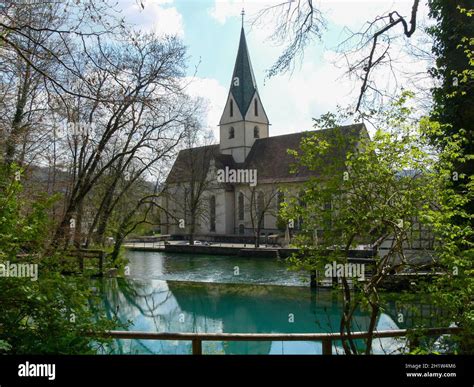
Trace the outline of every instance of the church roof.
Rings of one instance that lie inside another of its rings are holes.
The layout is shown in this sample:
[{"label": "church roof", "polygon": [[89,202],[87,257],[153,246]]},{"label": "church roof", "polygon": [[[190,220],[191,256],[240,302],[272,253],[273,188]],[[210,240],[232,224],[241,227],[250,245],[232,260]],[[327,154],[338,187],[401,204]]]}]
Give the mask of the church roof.
[{"label": "church roof", "polygon": [[220,153],[220,147],[218,143],[214,145],[211,145],[187,149],[181,150],[179,153],[167,178],[166,183],[177,183],[190,181],[193,177],[195,181],[199,181],[205,178],[210,165],[210,161],[213,157],[217,169],[224,168],[225,166],[234,167],[234,161],[232,156],[230,155]]},{"label": "church roof", "polygon": [[200,179],[207,173],[211,158],[214,158],[216,169],[228,167],[232,169],[258,169],[258,183],[276,181],[283,182],[304,181],[317,173],[306,168],[299,168],[297,173],[291,173],[291,167],[295,160],[293,156],[288,154],[287,149],[293,149],[299,151],[301,141],[304,137],[318,133],[325,137],[336,133],[336,129],[344,138],[347,138],[346,146],[336,149],[327,157],[329,163],[331,159],[346,157],[346,153],[350,150],[357,139],[368,135],[364,124],[355,124],[336,128],[296,133],[259,139],[256,140],[244,163],[235,163],[232,155],[220,154],[219,144],[183,150],[180,152],[167,179],[166,183],[174,183],[190,181],[194,169],[195,179]]},{"label": "church roof", "polygon": [[258,169],[258,181],[263,182],[278,181],[282,182],[289,181],[303,181],[318,173],[310,170],[305,167],[299,167],[295,173],[291,173],[291,167],[296,161],[294,157],[286,152],[289,148],[300,152],[300,144],[303,138],[316,134],[320,135],[324,138],[338,134],[344,139],[344,146],[332,150],[330,154],[325,156],[325,161],[330,162],[337,159],[344,161],[349,150],[353,149],[354,143],[359,138],[367,134],[366,129],[364,124],[355,124],[333,128],[302,132],[259,139],[256,140],[244,164],[246,169]]},{"label": "church roof", "polygon": [[[244,28],[242,27],[241,32],[239,46],[233,74],[230,90],[237,104],[242,115],[245,116],[257,88],[257,87],[250,60],[248,49],[245,36]],[[238,77],[238,83],[233,82]]]}]

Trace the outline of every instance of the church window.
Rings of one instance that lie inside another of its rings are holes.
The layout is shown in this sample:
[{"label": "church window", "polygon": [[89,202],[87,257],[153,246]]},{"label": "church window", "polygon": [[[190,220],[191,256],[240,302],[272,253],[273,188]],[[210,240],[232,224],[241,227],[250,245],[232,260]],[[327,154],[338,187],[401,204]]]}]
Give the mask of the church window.
[{"label": "church window", "polygon": [[245,231],[244,225],[242,224],[240,224],[238,230],[239,234],[243,235]]},{"label": "church window", "polygon": [[244,196],[242,192],[240,192],[238,196],[238,219],[240,220],[244,220]]},{"label": "church window", "polygon": [[257,99],[254,99],[254,112],[255,116],[258,116],[258,104]]},{"label": "church window", "polygon": [[261,228],[264,228],[264,217],[265,219],[264,212],[264,193],[261,191],[259,191],[257,197],[257,213],[258,221],[262,220],[261,221]]},{"label": "church window", "polygon": [[255,126],[254,129],[254,138],[260,138],[259,134],[259,130],[258,126]]},{"label": "church window", "polygon": [[209,201],[209,205],[210,229],[211,232],[215,232],[216,230],[216,200],[215,196],[211,196]]},{"label": "church window", "polygon": [[231,98],[230,103],[230,117],[233,117],[233,101]]},{"label": "church window", "polygon": [[235,137],[235,132],[234,127],[230,127],[229,132],[229,137],[227,138],[232,139]]}]

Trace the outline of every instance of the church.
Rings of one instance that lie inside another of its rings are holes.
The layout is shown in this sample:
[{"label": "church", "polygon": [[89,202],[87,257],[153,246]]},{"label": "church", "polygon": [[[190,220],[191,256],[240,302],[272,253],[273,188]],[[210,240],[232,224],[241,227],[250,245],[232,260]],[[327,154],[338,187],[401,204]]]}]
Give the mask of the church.
[{"label": "church", "polygon": [[[292,194],[297,195],[303,189],[302,184],[316,172],[302,169],[293,174],[290,167],[296,160],[288,154],[287,149],[298,150],[302,138],[316,132],[310,131],[270,137],[270,122],[259,93],[255,76],[253,72],[244,29],[242,25],[237,55],[227,98],[219,124],[220,136],[218,144],[187,149],[180,151],[166,180],[161,203],[163,209],[161,217],[162,234],[186,236],[204,240],[234,240],[238,236],[276,236],[285,232],[286,225],[279,221],[278,212],[285,195]],[[355,124],[338,128],[346,136],[357,139],[368,134],[364,124]],[[298,222],[291,227],[298,231]]]}]

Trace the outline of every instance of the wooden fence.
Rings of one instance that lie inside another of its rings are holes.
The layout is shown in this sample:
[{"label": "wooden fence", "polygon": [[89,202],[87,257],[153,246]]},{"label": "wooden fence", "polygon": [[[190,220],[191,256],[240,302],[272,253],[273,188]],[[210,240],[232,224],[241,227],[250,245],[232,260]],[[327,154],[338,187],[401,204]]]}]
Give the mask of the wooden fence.
[{"label": "wooden fence", "polygon": [[[296,334],[276,333],[174,333],[162,333],[131,331],[108,331],[102,336],[118,339],[162,340],[180,340],[192,342],[192,355],[202,355],[202,342],[205,341],[318,341],[322,342],[322,355],[333,355],[332,349],[334,342],[341,339],[341,333],[300,333]],[[460,332],[460,328],[453,327],[449,328],[429,328],[415,331],[421,335],[430,336],[439,336],[445,334],[452,334]],[[405,329],[396,330],[374,331],[372,338],[386,338],[405,337],[411,333],[416,333]],[[353,339],[367,339],[369,336],[368,332],[354,332],[349,336]],[[348,338],[347,334],[343,337]]]}]

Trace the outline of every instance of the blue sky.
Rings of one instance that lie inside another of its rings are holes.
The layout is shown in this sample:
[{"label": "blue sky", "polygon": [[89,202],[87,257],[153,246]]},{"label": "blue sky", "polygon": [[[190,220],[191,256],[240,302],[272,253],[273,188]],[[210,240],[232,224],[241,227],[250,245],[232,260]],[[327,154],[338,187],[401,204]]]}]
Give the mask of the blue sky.
[{"label": "blue sky", "polygon": [[[310,130],[312,126],[312,118],[336,108],[336,105],[346,106],[355,100],[360,84],[344,76],[345,67],[342,58],[334,51],[345,35],[344,28],[359,30],[365,22],[391,9],[396,9],[408,16],[412,2],[408,0],[393,1],[389,0],[315,0],[315,4],[323,9],[328,23],[326,31],[321,42],[315,42],[305,52],[304,58],[291,75],[285,74],[265,80],[265,72],[275,61],[284,48],[267,40],[272,27],[270,22],[266,27],[245,25],[246,33],[253,67],[262,100],[271,123],[270,135],[275,135]],[[139,29],[179,35],[188,48],[189,62],[188,76],[193,76],[197,65],[197,72],[189,87],[189,94],[204,98],[208,108],[205,125],[213,130],[218,140],[218,122],[224,106],[236,55],[240,32],[241,21],[240,10],[245,6],[247,22],[262,7],[281,2],[281,0],[144,0],[145,10],[141,9],[136,0],[120,0],[119,4],[127,21],[135,25]],[[404,67],[409,72],[426,70],[426,63],[415,61]],[[426,7],[422,6],[420,12],[421,20],[426,19]],[[380,73],[381,82],[388,82],[389,74]],[[410,73],[405,78],[410,80]]]}]

